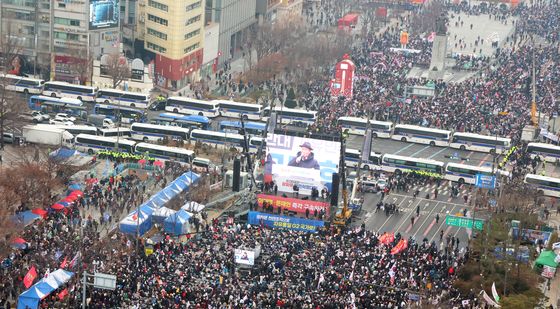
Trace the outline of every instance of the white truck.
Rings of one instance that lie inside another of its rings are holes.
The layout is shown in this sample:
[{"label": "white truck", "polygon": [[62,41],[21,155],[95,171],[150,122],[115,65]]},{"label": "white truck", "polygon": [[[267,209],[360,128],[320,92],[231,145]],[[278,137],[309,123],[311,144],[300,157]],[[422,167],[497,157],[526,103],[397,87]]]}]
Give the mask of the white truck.
[{"label": "white truck", "polygon": [[115,128],[115,125],[113,121],[109,118],[107,118],[103,115],[88,115],[87,121],[92,124],[100,128],[105,129],[111,128]]},{"label": "white truck", "polygon": [[26,142],[38,144],[50,145],[55,146],[64,146],[71,147],[74,136],[63,129],[59,128],[45,126],[35,125],[29,125],[23,127],[23,136]]}]

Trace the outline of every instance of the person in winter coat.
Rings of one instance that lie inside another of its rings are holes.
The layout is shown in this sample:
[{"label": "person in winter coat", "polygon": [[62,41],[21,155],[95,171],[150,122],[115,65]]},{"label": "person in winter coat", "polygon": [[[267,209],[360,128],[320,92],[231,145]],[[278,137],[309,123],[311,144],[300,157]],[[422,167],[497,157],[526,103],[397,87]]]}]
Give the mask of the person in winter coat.
[{"label": "person in winter coat", "polygon": [[296,157],[291,160],[288,164],[288,166],[299,167],[303,168],[320,169],[319,163],[314,157],[313,149],[309,142],[304,142],[300,147],[301,151],[298,152]]}]

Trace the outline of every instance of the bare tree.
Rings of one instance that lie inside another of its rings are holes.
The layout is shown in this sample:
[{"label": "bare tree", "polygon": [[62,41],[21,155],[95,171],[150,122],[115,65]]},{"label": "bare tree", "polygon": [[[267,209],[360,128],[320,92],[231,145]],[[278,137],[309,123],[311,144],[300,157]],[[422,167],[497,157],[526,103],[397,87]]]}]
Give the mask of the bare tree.
[{"label": "bare tree", "polygon": [[90,83],[92,78],[93,72],[93,57],[92,53],[88,52],[87,46],[83,46],[72,50],[73,57],[70,63],[68,63],[68,68],[71,74],[78,77],[80,84],[84,85]]},{"label": "bare tree", "polygon": [[117,87],[124,81],[129,79],[131,75],[131,71],[127,61],[126,57],[117,52],[118,53],[113,53],[108,55],[107,68],[107,74],[111,77],[112,81],[113,88]]}]

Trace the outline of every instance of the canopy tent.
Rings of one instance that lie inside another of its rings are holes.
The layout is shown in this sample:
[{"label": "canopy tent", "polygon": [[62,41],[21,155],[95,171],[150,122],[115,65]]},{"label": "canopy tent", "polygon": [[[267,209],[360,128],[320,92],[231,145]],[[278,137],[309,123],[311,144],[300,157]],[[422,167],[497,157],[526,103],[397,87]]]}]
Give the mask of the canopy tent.
[{"label": "canopy tent", "polygon": [[556,255],[553,251],[542,251],[541,253],[535,262],[535,266],[537,267],[541,267],[545,265],[548,266],[556,268],[558,267],[558,263],[556,261],[555,263]]},{"label": "canopy tent", "polygon": [[[184,191],[188,189],[190,185],[198,180],[200,176],[191,171],[185,173],[177,178],[166,187],[154,195],[147,201],[138,207],[141,213],[141,219],[144,214],[148,218],[143,218],[138,231],[140,236],[142,235],[150,229],[152,225],[152,216],[155,210],[160,208]],[[131,215],[137,211],[135,211],[120,222],[119,228],[123,233],[132,234],[136,234],[137,230],[137,226],[136,219],[131,220]]]},{"label": "canopy tent", "polygon": [[40,280],[29,289],[21,294],[18,299],[18,303],[17,308],[19,309],[34,308],[38,308],[39,301],[43,299],[55,290],[71,279],[74,273],[60,269],[52,272],[46,277]]},{"label": "canopy tent", "polygon": [[138,232],[139,235],[142,235],[152,228],[151,212],[149,214],[140,209],[139,208],[138,216],[136,210],[131,213],[120,222],[119,227],[120,231],[127,234],[135,234]]},{"label": "canopy tent", "polygon": [[205,205],[203,205],[193,201],[190,201],[186,203],[180,208],[189,212],[193,212],[197,213],[201,211],[205,208]]},{"label": "canopy tent", "polygon": [[190,228],[189,222],[188,222],[191,215],[184,210],[182,209],[171,215],[164,220],[164,231],[171,234],[176,235],[180,235],[188,233]]},{"label": "canopy tent", "polygon": [[32,223],[36,220],[37,220],[43,217],[39,214],[34,213],[32,209],[31,211],[28,211],[20,212],[12,216],[11,219],[14,224],[20,225],[24,227]]},{"label": "canopy tent", "polygon": [[160,224],[163,223],[166,218],[176,213],[176,211],[166,207],[162,207],[160,208],[155,210],[152,214],[152,220],[154,224],[156,223]]}]

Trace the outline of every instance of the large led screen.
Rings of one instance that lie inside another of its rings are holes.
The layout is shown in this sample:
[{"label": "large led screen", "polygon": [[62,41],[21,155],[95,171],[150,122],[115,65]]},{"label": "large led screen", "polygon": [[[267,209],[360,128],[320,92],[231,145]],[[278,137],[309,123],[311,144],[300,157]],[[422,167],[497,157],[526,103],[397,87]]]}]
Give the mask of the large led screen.
[{"label": "large led screen", "polygon": [[277,186],[279,191],[286,192],[292,192],[295,184],[298,188],[300,194],[307,195],[311,195],[311,190],[314,186],[320,193],[325,187],[330,193],[332,185],[332,174],[338,171],[338,166],[340,155],[340,142],[314,139],[276,134],[268,135],[266,144],[267,150],[267,154],[265,164],[265,179],[274,181]]},{"label": "large led screen", "polygon": [[119,16],[119,7],[118,0],[91,0],[90,3],[89,28],[90,30],[110,28],[118,26]]}]

